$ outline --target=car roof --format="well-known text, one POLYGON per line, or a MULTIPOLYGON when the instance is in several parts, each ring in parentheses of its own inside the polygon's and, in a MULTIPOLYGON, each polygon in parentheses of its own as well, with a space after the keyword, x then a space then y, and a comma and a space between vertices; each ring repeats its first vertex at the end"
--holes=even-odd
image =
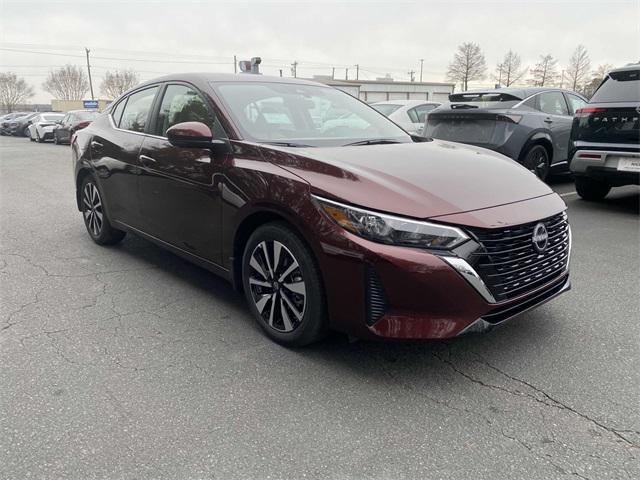
POLYGON ((622 72, 625 71, 631 71, 640 69, 640 64, 630 64, 623 67, 616 68, 609 71, 608 73, 622 72))
POLYGON ((181 73, 171 74, 155 78, 140 84, 136 88, 161 82, 178 81, 183 81, 193 83, 222 82, 237 82, 286 83, 318 86, 332 88, 324 84, 312 81, 295 78, 263 75, 259 74, 241 73, 237 74, 229 73, 194 72, 195 73, 181 73))
POLYGON ((537 93, 548 91, 561 91, 569 93, 576 93, 569 90, 552 87, 524 87, 520 88, 516 87, 501 87, 503 88, 474 90, 454 93, 454 95, 488 93, 503 93, 522 99, 529 97, 537 93))
POLYGON ((65 112, 68 114, 84 112, 91 112, 100 113, 96 110, 88 109, 80 109, 78 110, 72 110, 65 112))

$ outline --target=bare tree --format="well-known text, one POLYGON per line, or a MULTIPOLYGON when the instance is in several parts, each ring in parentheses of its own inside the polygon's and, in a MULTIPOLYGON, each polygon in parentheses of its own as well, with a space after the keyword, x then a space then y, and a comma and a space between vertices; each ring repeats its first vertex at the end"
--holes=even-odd
POLYGON ((449 65, 447 75, 448 79, 455 82, 460 82, 463 90, 467 90, 469 81, 481 79, 485 77, 486 73, 486 64, 484 56, 478 44, 470 42, 466 42, 458 46, 453 60, 449 65))
POLYGON ((519 81, 524 76, 528 69, 521 69, 521 59, 519 55, 511 50, 509 50, 505 55, 502 62, 498 63, 494 77, 498 82, 500 84, 508 87, 519 81))
POLYGON ((44 90, 52 94, 56 99, 65 100, 80 100, 89 88, 89 83, 83 69, 68 64, 58 69, 51 71, 42 86, 44 90))
POLYGON ((557 70, 557 61, 552 55, 548 54, 546 55, 540 55, 540 60, 531 71, 532 78, 529 81, 532 85, 541 87, 544 86, 552 86, 556 84, 559 76, 557 70))
POLYGON ((0 73, 0 104, 6 112, 11 112, 18 105, 23 103, 28 98, 32 97, 34 94, 33 88, 22 78, 18 78, 17 75, 11 72, 0 73))
POLYGON ((123 93, 139 83, 139 78, 137 73, 131 70, 123 70, 121 71, 117 70, 112 73, 112 72, 107 71, 100 87, 101 92, 106 95, 108 99, 116 99, 123 93))
POLYGON ((580 91, 584 86, 588 78, 590 70, 590 60, 586 49, 583 45, 579 45, 574 51, 571 57, 569 64, 566 69, 571 89, 575 91, 580 91))

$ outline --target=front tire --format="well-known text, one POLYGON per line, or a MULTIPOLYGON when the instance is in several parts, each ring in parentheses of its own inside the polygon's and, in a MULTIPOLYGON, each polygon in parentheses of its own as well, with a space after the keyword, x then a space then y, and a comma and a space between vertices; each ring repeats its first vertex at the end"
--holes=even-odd
POLYGON ((603 182, 587 177, 574 177, 577 194, 584 200, 593 201, 602 200, 608 194, 611 189, 611 186, 603 182))
POLYGON ((313 253, 299 235, 284 223, 274 222, 259 227, 250 237, 245 248, 242 262, 243 282, 245 294, 250 309, 257 322, 270 338, 279 343, 288 346, 303 346, 320 340, 328 331, 325 295, 321 277, 313 253))
POLYGON ((546 148, 541 145, 533 145, 527 149, 523 157, 522 164, 539 178, 540 180, 545 181, 550 171, 550 163, 549 154, 546 148))
POLYGON ((89 175, 83 179, 81 186, 81 209, 84 221, 87 231, 94 242, 100 245, 111 245, 120 242, 126 234, 126 232, 113 228, 108 218, 104 207, 103 198, 99 188, 94 178, 89 175))
POLYGON ((38 131, 36 129, 36 140, 34 140, 38 143, 42 143, 42 140, 40 136, 38 131))

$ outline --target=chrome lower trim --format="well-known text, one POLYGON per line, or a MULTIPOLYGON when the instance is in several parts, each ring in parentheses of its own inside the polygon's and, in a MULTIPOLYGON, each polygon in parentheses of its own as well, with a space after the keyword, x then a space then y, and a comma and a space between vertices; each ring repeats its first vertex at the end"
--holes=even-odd
POLYGON ((482 296, 487 302, 492 304, 497 302, 489 290, 484 282, 472 266, 464 259, 457 257, 452 257, 444 256, 440 257, 462 275, 482 296))
POLYGON ((481 317, 474 321, 459 333, 458 336, 470 333, 480 333, 485 332, 510 320, 547 302, 571 289, 571 284, 570 279, 568 276, 561 289, 552 295, 543 299, 516 313, 498 322, 491 323, 481 317))

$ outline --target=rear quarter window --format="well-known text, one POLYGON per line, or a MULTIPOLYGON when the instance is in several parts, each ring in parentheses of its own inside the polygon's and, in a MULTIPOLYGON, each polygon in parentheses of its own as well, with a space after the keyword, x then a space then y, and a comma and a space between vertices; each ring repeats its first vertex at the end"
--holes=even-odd
POLYGON ((590 103, 604 103, 627 102, 640 102, 640 69, 617 72, 613 72, 608 75, 596 91, 590 101, 590 103))

